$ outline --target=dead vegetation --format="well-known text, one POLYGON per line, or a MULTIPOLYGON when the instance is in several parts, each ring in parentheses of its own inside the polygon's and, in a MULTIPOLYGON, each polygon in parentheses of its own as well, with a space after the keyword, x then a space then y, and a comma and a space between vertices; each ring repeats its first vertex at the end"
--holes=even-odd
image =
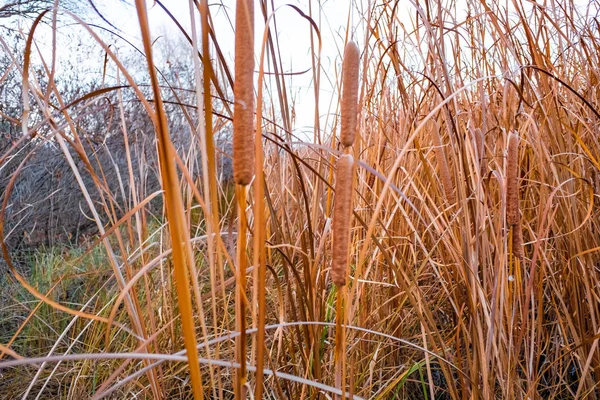
MULTIPOLYGON (((155 67, 144 1, 136 2, 151 90, 125 67, 111 46, 75 15, 68 16, 92 37, 120 78, 84 95, 77 107, 64 101, 54 84, 54 62, 39 55, 41 76, 33 78, 13 62, 8 69, 20 75, 37 119, 28 118, 27 111, 10 115, 14 130, 26 126, 21 145, 2 150, 4 201, 0 215, 4 257, 9 269, 0 323, 0 396, 186 398, 240 398, 252 392, 262 398, 325 398, 332 395, 357 398, 598 399, 600 366, 599 248, 600 131, 598 5, 559 0, 545 4, 513 2, 509 5, 479 1, 410 3, 377 1, 352 9, 353 23, 338 40, 342 50, 352 38, 359 46, 356 135, 340 134, 348 106, 321 104, 316 112, 313 141, 297 137, 274 29, 256 37, 260 50, 254 53, 255 114, 242 121, 245 132, 253 121, 257 141, 244 140, 236 150, 254 150, 254 157, 240 155, 241 166, 255 165, 238 177, 236 189, 218 179, 218 156, 224 152, 216 136, 236 119, 232 64, 223 56, 226 45, 211 29, 213 11, 206 0, 189 2, 194 21, 188 51, 196 57, 191 104, 169 97, 180 93, 155 67), (82 244, 79 253, 64 252, 59 268, 39 268, 55 263, 38 257, 31 271, 49 271, 44 279, 15 267, 9 237, 10 196, 19 191, 19 180, 44 168, 69 176, 69 192, 80 207, 62 205, 77 219, 83 210, 99 234, 82 244), (141 154, 131 142, 135 137, 122 113, 115 113, 123 150, 99 150, 89 144, 74 121, 108 92, 118 96, 113 106, 121 109, 125 90, 139 102, 141 117, 153 122, 152 145, 163 191, 158 194, 139 183, 141 154), (185 147, 174 146, 168 127, 177 114, 192 133, 185 147), (42 163, 33 150, 53 147, 69 169, 42 163), (166 212, 153 221, 148 204, 160 198, 166 212), (339 167, 351 159, 351 174, 339 167), (20 320, 9 320, 17 308, 20 320), (31 347, 31 337, 44 338, 31 347)), ((319 14, 319 2, 294 9, 311 34, 311 77, 316 92, 326 76, 344 93, 341 50, 336 71, 323 71, 319 44, 329 32, 319 14)), ((269 1, 256 1, 255 19, 278 21, 269 1)), ((36 23, 26 32, 25 61, 35 53, 36 23)), ((22 226, 35 226, 37 208, 29 208, 22 226)), ((58 183, 53 181, 31 195, 42 197, 58 183)), ((37 19, 51 24, 56 15, 50 11, 37 19)))

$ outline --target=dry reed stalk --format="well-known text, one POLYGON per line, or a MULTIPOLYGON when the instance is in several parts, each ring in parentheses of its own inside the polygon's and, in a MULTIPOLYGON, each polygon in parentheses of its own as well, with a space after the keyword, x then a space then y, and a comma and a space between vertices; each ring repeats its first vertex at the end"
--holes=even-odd
POLYGON ((440 124, 434 120, 435 126, 432 131, 432 135, 436 158, 438 165, 441 181, 447 201, 451 204, 455 203, 456 198, 453 189, 452 181, 447 160, 444 149, 440 133, 441 129, 440 124))
POLYGON ((508 145, 506 165, 506 216, 507 222, 510 227, 520 223, 519 205, 518 170, 518 154, 519 138, 517 134, 514 132, 509 134, 508 141, 508 145))
MULTIPOLYGON (((335 367, 334 373, 335 387, 339 389, 345 394, 344 382, 345 384, 345 323, 345 300, 347 296, 347 286, 341 286, 338 291, 336 301, 336 338, 335 357, 334 361, 335 367)), ((335 397, 336 400, 346 397, 337 395, 335 397)))
POLYGON ((235 399, 246 398, 245 389, 245 385, 247 377, 246 358, 246 295, 245 291, 246 287, 246 244, 247 246, 246 230, 247 222, 245 210, 241 207, 246 203, 246 188, 242 186, 237 186, 236 191, 239 209, 238 230, 239 234, 236 252, 237 264, 236 279, 237 281, 235 299, 236 303, 236 329, 241 333, 236 342, 236 356, 237 360, 240 364, 240 368, 236 371, 235 388, 235 399))
POLYGON ((358 79, 359 75, 359 67, 360 55, 358 47, 355 42, 349 41, 346 46, 344 54, 342 69, 342 86, 341 109, 341 121, 340 140, 344 147, 348 147, 353 145, 355 137, 357 118, 358 90, 359 83, 358 79))
POLYGON ((235 70, 233 134, 233 163, 234 179, 237 184, 248 185, 254 176, 254 160, 255 156, 254 135, 254 91, 253 82, 254 60, 254 0, 237 0, 236 7, 235 70))
POLYGON ((349 154, 344 154, 338 160, 335 190, 335 201, 333 217, 333 237, 332 260, 332 269, 331 273, 333 282, 339 287, 345 286, 346 282, 346 273, 348 261, 348 249, 350 234, 350 220, 352 209, 352 183, 354 164, 353 156, 349 154))

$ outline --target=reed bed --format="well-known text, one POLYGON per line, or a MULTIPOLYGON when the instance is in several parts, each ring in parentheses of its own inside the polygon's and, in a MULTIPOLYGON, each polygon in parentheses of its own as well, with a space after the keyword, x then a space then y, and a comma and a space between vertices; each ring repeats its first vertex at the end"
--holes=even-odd
MULTIPOLYGON (((170 74, 153 56, 153 27, 147 23, 144 0, 135 2, 143 39, 142 74, 126 62, 107 38, 76 14, 61 10, 42 13, 20 34, 23 46, 16 48, 0 37, 0 48, 9 71, 0 77, 5 86, 15 78, 23 92, 21 107, 0 109, 15 137, 0 155, 3 191, 0 238, 7 271, 0 282, 0 398, 186 398, 561 399, 599 398, 600 268, 600 122, 598 4, 558 0, 544 4, 525 2, 361 2, 350 6, 346 30, 333 35, 317 1, 289 7, 310 36, 311 77, 316 103, 313 138, 309 139, 295 125, 290 73, 285 69, 276 32, 286 29, 271 1, 239 1, 218 11, 236 15, 236 42, 226 43, 214 25, 215 8, 206 1, 189 1, 193 33, 178 25, 192 58, 189 75, 170 74), (80 208, 99 231, 68 246, 31 250, 28 257, 11 243, 19 218, 16 198, 27 195, 23 172, 42 146, 57 146, 81 194, 80 208), (106 57, 102 85, 69 98, 60 88, 61 69, 52 56, 61 50, 59 15, 77 25, 106 57), (127 171, 97 160, 85 120, 91 115, 106 115, 106 129, 126 143, 127 171), (156 159, 138 156, 133 133, 142 114, 152 127, 144 136, 156 147, 156 159), (322 66, 322 42, 332 34, 339 51, 333 71, 322 66), (56 38, 49 51, 40 51, 37 31, 45 23, 56 38), (334 82, 336 100, 326 105, 317 97, 324 81, 334 82), (175 148, 172 136, 178 122, 190 136, 184 147, 175 148), (219 160, 233 159, 233 180, 219 179, 219 160), (254 49, 253 24, 261 19, 267 26, 254 49), (215 139, 233 129, 230 152, 215 139), (162 184, 159 191, 144 184, 153 170, 162 184), (235 63, 226 54, 235 47, 235 63), (118 175, 119 186, 106 181, 118 175)), ((157 0, 156 5, 169 14, 170 4, 157 0)), ((28 205, 42 213, 45 202, 28 205)))

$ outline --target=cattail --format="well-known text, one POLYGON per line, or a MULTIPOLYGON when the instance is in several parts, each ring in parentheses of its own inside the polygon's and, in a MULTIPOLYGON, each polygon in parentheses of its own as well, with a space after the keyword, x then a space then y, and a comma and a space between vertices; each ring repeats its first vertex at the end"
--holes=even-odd
POLYGON ((484 136, 482 130, 479 128, 475 128, 473 131, 474 138, 475 142, 476 154, 478 161, 481 165, 481 163, 485 149, 485 145, 484 136))
POLYGON ((344 54, 342 69, 342 86, 341 109, 341 123, 340 140, 343 146, 348 147, 353 145, 355 137, 357 118, 359 62, 360 56, 358 46, 353 41, 349 41, 346 46, 344 54))
POLYGON ((513 255, 522 261, 524 256, 523 245, 523 239, 521 226, 520 222, 513 226, 513 233, 512 238, 513 242, 512 247, 513 255))
POLYGON ((513 226, 518 224, 520 219, 519 206, 518 172, 518 151, 519 139, 516 133, 514 132, 509 134, 506 167, 506 196, 507 200, 506 209, 506 217, 508 225, 513 226))
POLYGON ((254 0, 237 0, 236 7, 235 67, 234 104, 233 133, 233 167, 234 181, 241 185, 249 185, 254 175, 255 154, 254 133, 254 91, 253 82, 254 60, 254 0))
POLYGON ((332 263, 332 281, 339 287, 346 285, 346 272, 348 261, 348 250, 350 235, 350 222, 352 207, 352 184, 354 165, 353 157, 349 154, 345 154, 338 159, 335 189, 335 201, 333 217, 333 240, 332 263))
POLYGON ((435 148, 435 153, 440 175, 441 181, 445 194, 447 201, 452 204, 455 202, 455 197, 453 189, 452 181, 447 160, 441 138, 440 132, 441 128, 437 121, 433 121, 435 122, 435 126, 433 130, 433 135, 432 135, 435 148))
POLYGON ((480 128, 474 128, 473 133, 475 142, 475 146, 477 154, 476 155, 480 172, 480 176, 484 176, 486 173, 486 163, 484 162, 485 146, 485 136, 483 132, 480 128))

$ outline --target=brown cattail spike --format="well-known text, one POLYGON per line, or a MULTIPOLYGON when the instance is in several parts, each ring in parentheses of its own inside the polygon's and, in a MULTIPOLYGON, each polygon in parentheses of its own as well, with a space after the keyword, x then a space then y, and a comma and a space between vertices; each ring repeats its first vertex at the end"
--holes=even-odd
POLYGON ((254 135, 254 91, 253 82, 254 60, 254 0, 237 0, 236 7, 235 65, 234 106, 233 131, 233 167, 234 181, 241 185, 249 185, 254 175, 255 154, 254 135))
POLYGON ((477 152, 476 156, 479 163, 481 163, 483 156, 485 148, 485 144, 484 137, 482 130, 479 128, 475 128, 473 131, 474 138, 475 142, 475 148, 477 152))
POLYGON ((333 240, 332 263, 332 281, 339 287, 346 285, 346 273, 348 262, 348 251, 350 235, 350 221, 352 209, 352 185, 354 165, 353 157, 349 154, 345 154, 338 159, 335 189, 335 202, 333 216, 333 240))
POLYGON ((441 138, 441 127, 439 123, 434 120, 435 125, 432 133, 432 137, 434 146, 434 150, 438 166, 441 181, 446 199, 450 204, 454 204, 456 200, 448 163, 441 138))
POLYGON ((512 246, 514 256, 522 261, 524 256, 523 243, 523 237, 521 225, 520 223, 513 226, 513 233, 512 237, 513 241, 513 248, 512 246))
POLYGON ((518 224, 520 219, 519 206, 518 170, 518 155, 519 137, 515 132, 509 134, 506 167, 506 196, 507 200, 506 211, 506 218, 509 226, 513 226, 518 224))
POLYGON ((358 90, 359 62, 360 56, 358 46, 350 40, 347 44, 345 49, 342 70, 342 86, 341 109, 341 123, 340 140, 343 146, 348 147, 353 145, 356 131, 358 96, 358 90))

